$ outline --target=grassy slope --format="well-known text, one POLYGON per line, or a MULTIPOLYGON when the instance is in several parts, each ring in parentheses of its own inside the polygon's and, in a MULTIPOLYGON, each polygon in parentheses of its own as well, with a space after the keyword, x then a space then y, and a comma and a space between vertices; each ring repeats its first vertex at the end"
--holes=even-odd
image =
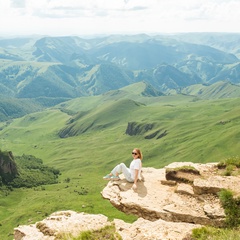
POLYGON ((102 199, 100 192, 106 184, 101 178, 117 163, 122 162, 129 164, 131 157, 131 149, 138 146, 143 150, 144 158, 143 163, 145 167, 150 166, 160 168, 173 161, 211 162, 221 160, 226 157, 239 154, 240 145, 239 140, 240 135, 239 128, 240 123, 239 106, 240 99, 229 99, 201 101, 194 102, 192 97, 181 96, 174 96, 151 98, 141 97, 139 93, 143 86, 139 86, 135 93, 128 95, 129 89, 124 89, 124 93, 120 91, 89 98, 82 98, 59 104, 69 111, 87 111, 83 118, 79 118, 76 125, 78 128, 85 124, 93 123, 86 133, 73 137, 60 139, 57 134, 65 125, 70 116, 56 108, 47 110, 43 112, 27 115, 14 121, 0 132, 0 148, 4 150, 12 150, 14 155, 31 154, 43 159, 44 163, 59 168, 62 173, 59 179, 59 184, 31 189, 18 189, 5 196, 6 192, 0 192, 0 239, 12 239, 12 235, 5 237, 19 224, 28 224, 44 218, 51 213, 57 210, 69 209, 93 213, 101 213, 113 218, 122 218, 131 222, 135 217, 127 216, 113 208, 107 200, 102 199), (141 135, 131 137, 125 134, 127 123, 133 121, 140 123, 155 123, 155 130, 167 130, 168 135, 160 139, 155 138, 148 140, 141 135), (137 104, 131 100, 124 99, 127 95, 136 101, 145 104, 137 104), (87 189, 87 195, 80 195, 87 189), (70 183, 65 182, 66 178, 70 178, 70 183), (225 120, 224 124, 219 123, 225 120))
POLYGON ((229 98, 236 98, 240 96, 240 87, 229 82, 223 81, 219 81, 209 86, 205 86, 201 84, 197 84, 187 87, 184 89, 183 89, 182 93, 190 95, 194 95, 199 97, 202 99, 210 99, 229 98))

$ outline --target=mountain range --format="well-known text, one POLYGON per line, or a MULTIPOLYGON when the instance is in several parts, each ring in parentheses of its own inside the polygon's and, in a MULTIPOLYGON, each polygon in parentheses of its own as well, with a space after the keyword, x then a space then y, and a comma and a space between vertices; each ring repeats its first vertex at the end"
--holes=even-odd
POLYGON ((152 93, 166 95, 179 93, 195 95, 201 98, 224 97, 239 96, 240 74, 240 62, 239 58, 240 40, 240 34, 224 34, 198 33, 192 34, 161 35, 151 36, 143 34, 135 35, 116 35, 87 39, 74 36, 58 37, 36 37, 4 39, 0 38, 0 97, 6 101, 16 102, 16 108, 19 108, 19 114, 7 113, 5 105, 1 102, 0 113, 2 120, 21 115, 30 112, 18 107, 24 105, 23 101, 27 101, 31 106, 32 111, 64 101, 78 97, 98 95, 140 82, 145 82, 148 89, 153 89, 152 93), (215 83, 221 93, 215 94, 211 92, 215 83))

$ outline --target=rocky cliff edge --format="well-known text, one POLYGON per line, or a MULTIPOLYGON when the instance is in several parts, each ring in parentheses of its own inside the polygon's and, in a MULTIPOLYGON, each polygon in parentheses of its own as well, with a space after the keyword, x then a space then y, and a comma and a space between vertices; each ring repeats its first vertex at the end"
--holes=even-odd
POLYGON ((101 193, 103 198, 107 199, 118 209, 129 214, 134 214, 139 216, 138 220, 130 224, 118 219, 111 222, 103 215, 94 215, 82 213, 77 213, 73 211, 66 211, 54 213, 44 220, 29 226, 20 226, 14 229, 14 240, 32 240, 36 239, 54 240, 59 233, 70 233, 75 237, 82 231, 99 229, 107 225, 114 223, 117 231, 124 240, 158 240, 173 240, 188 239, 193 229, 206 225, 221 227, 224 223, 225 217, 224 210, 221 205, 217 193, 222 189, 229 189, 236 195, 240 195, 240 189, 239 185, 240 177, 236 176, 225 176, 219 175, 219 170, 216 163, 200 164, 188 162, 183 162, 179 163, 173 163, 161 169, 149 168, 142 168, 143 179, 138 182, 138 189, 135 191, 131 189, 132 185, 125 180, 122 175, 120 181, 110 181, 101 193), (197 171, 175 171, 175 169, 186 167, 193 168, 197 171))

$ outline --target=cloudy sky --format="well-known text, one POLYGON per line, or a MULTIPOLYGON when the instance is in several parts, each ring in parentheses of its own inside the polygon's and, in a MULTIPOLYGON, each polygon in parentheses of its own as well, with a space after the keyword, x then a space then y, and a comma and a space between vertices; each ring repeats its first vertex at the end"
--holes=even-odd
POLYGON ((126 34, 147 33, 164 33, 187 32, 240 32, 240 0, 0 0, 0 36, 11 35, 28 35, 32 34, 57 35, 79 35, 111 34, 122 33, 126 34))

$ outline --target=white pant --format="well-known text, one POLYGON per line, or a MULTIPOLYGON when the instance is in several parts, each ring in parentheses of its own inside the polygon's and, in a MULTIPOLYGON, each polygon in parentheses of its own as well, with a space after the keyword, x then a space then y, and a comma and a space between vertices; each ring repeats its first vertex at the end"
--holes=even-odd
POLYGON ((124 175, 124 176, 128 182, 134 182, 134 181, 131 177, 130 169, 127 167, 126 166, 124 163, 121 163, 117 165, 111 172, 112 174, 116 176, 117 172, 119 174, 123 173, 124 175))

